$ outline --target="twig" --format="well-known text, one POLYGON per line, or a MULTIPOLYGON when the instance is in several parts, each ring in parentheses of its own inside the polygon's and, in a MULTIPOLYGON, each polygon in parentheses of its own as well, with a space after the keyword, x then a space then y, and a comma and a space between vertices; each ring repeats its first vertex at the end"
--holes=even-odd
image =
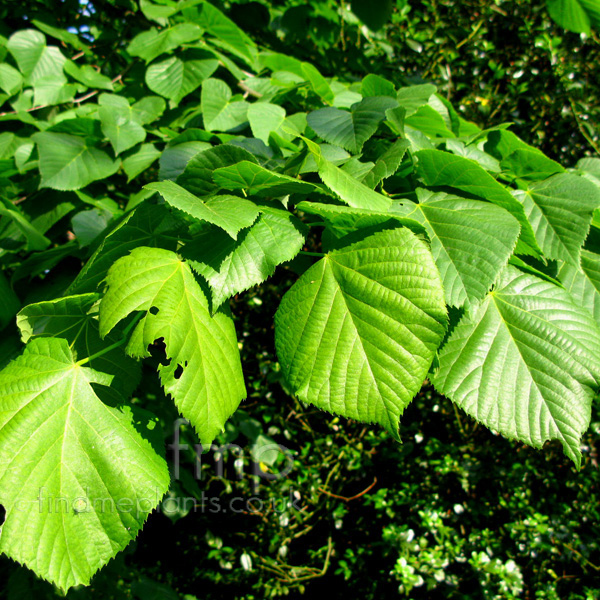
POLYGON ((458 49, 468 42, 476 35, 483 24, 485 22, 482 20, 480 20, 473 29, 469 36, 464 39, 456 45, 456 49, 458 49))
POLYGON ((243 90, 246 92, 245 96, 249 95, 253 96, 257 98, 262 98, 263 94, 254 90, 241 81, 239 81, 237 85, 243 90))
POLYGON ((368 487, 358 494, 351 497, 347 497, 338 495, 331 493, 324 489, 320 487, 317 489, 328 496, 347 502, 355 500, 361 497, 370 491, 375 486, 377 482, 377 478, 375 476, 373 481, 368 487))

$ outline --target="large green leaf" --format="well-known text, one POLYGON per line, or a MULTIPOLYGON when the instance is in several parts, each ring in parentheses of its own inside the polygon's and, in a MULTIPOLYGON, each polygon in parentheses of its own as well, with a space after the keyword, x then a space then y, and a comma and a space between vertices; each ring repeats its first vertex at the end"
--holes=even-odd
POLYGON ((93 357, 88 364, 93 369, 113 376, 112 386, 127 397, 134 391, 141 378, 141 371, 138 364, 124 353, 122 347, 117 347, 99 356, 94 356, 108 345, 118 341, 118 335, 109 336, 105 343, 101 340, 98 332, 97 309, 99 295, 94 293, 70 296, 53 300, 30 304, 22 309, 17 316, 17 324, 20 330, 22 342, 26 343, 34 336, 61 338, 65 339, 78 359, 93 357))
POLYGON ((10 96, 11 96, 21 90, 23 83, 23 77, 15 68, 6 63, 2 63, 0 66, 0 88, 10 96))
POLYGON ((425 233, 426 229, 419 221, 405 216, 397 212, 386 212, 329 204, 303 201, 296 204, 296 209, 306 213, 320 216, 330 229, 334 230, 335 234, 339 237, 350 234, 357 230, 376 227, 386 224, 396 227, 400 225, 404 225, 417 233, 425 233))
POLYGON ((222 310, 210 316, 208 301, 188 265, 172 252, 162 249, 141 247, 117 261, 111 268, 106 279, 108 288, 100 306, 100 333, 104 337, 122 320, 133 312, 142 311, 144 316, 133 332, 127 348, 128 353, 137 357, 148 356, 148 346, 160 338, 164 340, 169 364, 159 366, 159 372, 165 391, 172 396, 182 415, 190 421, 196 430, 203 445, 209 446, 246 394, 234 326, 231 317, 222 310))
POLYGON ((485 146, 485 150, 501 161, 502 168, 520 178, 533 179, 544 179, 565 170, 561 165, 549 158, 538 149, 527 144, 510 131, 504 130, 496 130, 489 133, 485 146))
POLYGON ((296 193, 303 193, 307 194, 317 189, 314 184, 271 171, 253 162, 243 161, 236 164, 213 171, 213 178, 216 184, 224 189, 233 190, 246 190, 249 195, 268 197, 276 197, 296 193))
POLYGON ((149 184, 145 186, 146 189, 158 191, 162 195, 166 202, 175 208, 184 212, 199 220, 214 224, 226 231, 235 240, 240 230, 251 225, 256 219, 259 213, 258 209, 254 203, 248 200, 234 196, 226 195, 218 195, 204 201, 189 192, 184 188, 171 181, 163 181, 149 184))
POLYGON ((161 156, 161 152, 156 148, 154 144, 147 143, 142 145, 134 152, 123 159, 122 167, 128 177, 128 182, 146 170, 161 156))
POLYGON ((363 421, 380 423, 396 437, 400 415, 420 388, 445 332, 446 310, 442 285, 431 254, 425 244, 406 228, 379 232, 345 248, 331 252, 305 272, 284 297, 276 315, 276 349, 285 376, 294 393, 302 400, 325 410, 363 421))
POLYGON ((490 203, 465 199, 441 193, 436 194, 419 189, 419 204, 404 200, 394 203, 392 210, 423 223, 431 241, 431 250, 442 279, 447 304, 458 307, 468 302, 482 299, 506 264, 514 249, 520 232, 519 222, 506 211, 490 203))
POLYGON ((295 257, 304 244, 306 231, 300 222, 287 211, 262 207, 260 216, 252 226, 243 231, 235 241, 222 230, 213 226, 206 227, 190 242, 181 249, 181 254, 190 261, 191 267, 208 281, 212 294, 212 307, 215 311, 226 299, 251 287, 265 280, 274 273, 276 266, 295 257))
POLYGON ((114 174, 119 169, 119 161, 114 161, 103 151, 93 146, 89 145, 86 139, 81 137, 62 133, 41 132, 33 134, 32 139, 36 142, 40 158, 40 171, 42 176, 40 188, 51 188, 61 190, 77 190, 98 179, 104 179, 114 174))
POLYGON ((248 107, 248 119, 253 135, 267 144, 269 143, 269 134, 274 131, 277 131, 284 121, 286 116, 286 112, 284 108, 278 105, 265 102, 255 102, 248 107))
POLYGON ((342 147, 355 154, 361 152, 363 145, 376 131, 379 124, 385 117, 385 110, 395 107, 398 103, 394 99, 386 96, 368 97, 352 107, 351 111, 348 111, 330 107, 311 112, 307 117, 308 125, 325 141, 342 147))
POLYGON ((34 85, 42 79, 47 80, 54 79, 64 81, 63 69, 66 59, 57 47, 47 47, 45 36, 39 31, 30 29, 16 32, 8 40, 7 47, 15 59, 20 70, 27 83, 34 85))
POLYGON ((384 152, 379 156, 373 168, 362 181, 365 185, 372 189, 383 180, 391 176, 397 171, 410 144, 407 140, 400 139, 395 142, 384 152))
POLYGON ((102 124, 102 130, 104 134, 109 140, 113 148, 116 156, 124 151, 145 140, 146 135, 146 131, 143 126, 132 117, 132 110, 126 98, 122 96, 111 94, 101 94, 98 101, 99 105, 98 113, 102 124))
POLYGON ((227 84, 221 80, 213 78, 209 78, 202 83, 201 104, 205 128, 209 131, 227 131, 235 128, 241 125, 247 121, 247 115, 249 104, 243 100, 239 100, 231 102, 232 94, 231 90, 227 84))
POLYGON ((590 26, 600 30, 600 2, 597 0, 546 0, 547 5, 551 16, 559 25, 570 31, 590 35, 590 26))
POLYGON ((173 180, 178 178, 185 170, 188 164, 192 158, 201 152, 209 150, 211 147, 210 143, 201 141, 186 141, 188 142, 178 143, 168 147, 164 150, 159 160, 159 179, 166 179, 173 180))
POLYGON ((177 57, 171 57, 159 62, 154 63, 148 67, 145 77, 146 83, 151 90, 171 100, 173 106, 177 106, 182 99, 200 86, 203 81, 209 77, 218 68, 218 61, 212 54, 196 51, 184 54, 183 58, 177 57))
POLYGON ((109 77, 103 75, 97 71, 90 65, 78 65, 71 60, 67 60, 64 65, 64 70, 67 74, 88 87, 113 91, 114 87, 112 82, 109 77))
POLYGON ((185 188, 192 193, 201 197, 216 192, 220 187, 213 181, 212 175, 215 170, 244 161, 245 162, 256 162, 254 155, 240 147, 229 144, 222 144, 208 149, 195 155, 188 163, 184 171, 177 179, 177 183, 185 188))
POLYGON ((515 192, 515 196, 522 202, 528 219, 533 228, 540 247, 548 258, 562 260, 576 266, 579 265, 580 250, 588 234, 594 210, 600 206, 600 188, 583 177, 565 173, 556 175, 538 183, 534 183, 525 191, 515 192))
POLYGON ((566 263, 562 267, 559 273, 559 278, 562 283, 578 305, 588 309, 595 319, 598 324, 600 324, 600 255, 582 249, 581 254, 581 264, 579 267, 566 263))
POLYGON ((214 6, 208 2, 201 2, 199 12, 195 19, 199 25, 214 37, 213 43, 232 53, 246 61, 250 66, 254 66, 258 58, 258 53, 256 45, 252 39, 232 21, 214 6))
POLYGON ((541 252, 531 225, 528 220, 522 204, 512 196, 510 192, 490 175, 475 161, 435 149, 427 149, 415 153, 418 158, 417 172, 429 186, 443 186, 452 187, 483 198, 503 208, 509 212, 518 220, 521 227, 521 239, 534 250, 541 252))
POLYGON ((546 440, 557 439, 562 442, 565 453, 579 466, 581 460, 580 439, 589 424, 592 399, 600 378, 600 330, 589 313, 574 302, 566 291, 550 283, 508 267, 492 292, 457 325, 440 354, 439 369, 433 380, 435 387, 469 414, 488 427, 510 438, 519 440, 535 447, 541 447, 546 440))
POLYGON ((161 30, 160 32, 155 29, 151 29, 143 32, 136 36, 128 46, 128 53, 132 56, 139 56, 148 63, 160 55, 168 52, 184 44, 200 39, 202 36, 202 30, 197 24, 191 23, 182 23, 161 30))
POLYGON ((329 161, 325 159, 319 146, 310 140, 304 139, 309 149, 317 164, 318 172, 324 184, 349 206, 377 211, 387 211, 391 205, 391 199, 374 191, 354 178, 351 174, 336 166, 329 161))
POLYGON ((28 343, 24 353, 0 372, 0 501, 7 513, 0 533, 0 550, 64 590, 78 584, 88 584, 93 574, 135 538, 151 510, 155 508, 169 486, 169 473, 166 463, 147 438, 155 423, 128 406, 112 407, 101 402, 91 384, 109 385, 111 377, 78 364, 66 340, 54 338, 37 338, 28 343))

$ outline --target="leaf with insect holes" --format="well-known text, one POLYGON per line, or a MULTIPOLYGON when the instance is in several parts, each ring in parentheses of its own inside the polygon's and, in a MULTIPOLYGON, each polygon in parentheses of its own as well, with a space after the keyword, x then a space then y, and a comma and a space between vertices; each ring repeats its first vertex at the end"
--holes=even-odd
POLYGON ((134 330, 126 349, 131 356, 138 357, 148 356, 148 346, 163 338, 169 364, 159 366, 159 372, 165 391, 172 396, 181 413, 195 428, 203 445, 210 445, 246 394, 234 325, 228 311, 223 308, 211 316, 207 298, 188 265, 174 253, 163 249, 139 247, 113 264, 106 277, 107 291, 100 305, 100 334, 104 337, 121 321, 133 312, 142 311, 143 317, 134 330))

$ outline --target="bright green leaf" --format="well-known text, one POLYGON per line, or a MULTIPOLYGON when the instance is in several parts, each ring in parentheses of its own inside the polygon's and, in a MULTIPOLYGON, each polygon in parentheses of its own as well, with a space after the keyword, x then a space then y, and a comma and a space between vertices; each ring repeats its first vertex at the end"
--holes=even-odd
POLYGON ((0 536, 0 550, 64 590, 79 584, 88 584, 94 573, 131 542, 168 488, 170 479, 166 463, 139 429, 150 430, 147 420, 127 406, 111 407, 100 401, 91 383, 107 385, 112 377, 78 364, 66 340, 54 338, 39 338, 31 341, 23 354, 0 372, 0 502, 7 512, 0 536))
POLYGON ((84 187, 93 181, 106 178, 115 173, 119 167, 119 161, 114 161, 103 151, 92 146, 88 146, 84 138, 60 133, 38 132, 31 136, 37 145, 40 158, 40 170, 42 177, 40 188, 51 188, 61 190, 75 190, 84 187))
POLYGON ((519 222, 503 209, 493 204, 450 196, 442 193, 436 194, 420 190, 418 204, 405 200, 397 201, 391 210, 420 221, 425 227, 431 242, 431 250, 442 279, 447 304, 458 307, 483 298, 507 263, 515 247, 520 231, 519 222))
POLYGON ((235 240, 240 230, 251 225, 256 219, 259 213, 258 209, 255 204, 248 200, 234 196, 224 195, 214 196, 205 202, 189 192, 184 188, 171 181, 164 181, 147 184, 144 189, 158 191, 169 205, 190 215, 199 220, 214 224, 224 230, 235 240))
POLYGON ((380 423, 397 439, 400 415, 420 388, 445 331, 446 313, 441 282, 432 257, 425 244, 406 228, 379 232, 345 248, 331 252, 305 272, 284 297, 276 315, 276 349, 285 377, 295 394, 302 400, 325 410, 362 421, 380 423))
POLYGON ((437 390, 447 396, 466 412, 488 427, 511 439, 516 439, 538 448, 547 440, 556 439, 561 441, 566 455, 579 467, 581 459, 580 438, 589 425, 592 398, 597 390, 600 373, 600 331, 589 313, 574 303, 566 291, 552 284, 509 267, 484 301, 465 316, 451 334, 439 357, 439 369, 433 380, 437 390))
POLYGON ((274 273, 276 266, 295 257, 304 244, 306 232, 302 224, 287 211, 263 208, 259 217, 253 225, 241 233, 235 241, 223 231, 213 226, 206 227, 190 242, 182 248, 181 253, 187 259, 194 270, 208 281, 212 294, 212 310, 216 310, 226 299, 264 281, 274 273))
POLYGON ((233 321, 227 313, 220 311, 211 316, 207 299, 187 264, 181 261, 177 255, 167 250, 151 248, 137 248, 129 255, 118 260, 111 268, 107 277, 107 291, 100 305, 100 332, 103 337, 132 312, 143 311, 144 316, 135 329, 126 350, 133 356, 148 356, 147 347, 162 337, 170 364, 159 366, 159 372, 165 391, 172 396, 182 415, 192 423, 203 445, 209 446, 246 394, 233 321))

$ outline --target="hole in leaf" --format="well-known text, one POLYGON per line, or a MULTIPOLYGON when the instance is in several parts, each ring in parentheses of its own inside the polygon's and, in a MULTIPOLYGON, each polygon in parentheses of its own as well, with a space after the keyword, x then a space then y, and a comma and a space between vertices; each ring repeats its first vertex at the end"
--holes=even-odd
POLYGON ((174 373, 174 378, 179 380, 182 375, 184 370, 184 368, 182 365, 178 365, 174 373))
POLYGON ((153 306, 149 309, 149 312, 153 315, 157 315, 159 313, 159 309, 157 307, 153 306))

